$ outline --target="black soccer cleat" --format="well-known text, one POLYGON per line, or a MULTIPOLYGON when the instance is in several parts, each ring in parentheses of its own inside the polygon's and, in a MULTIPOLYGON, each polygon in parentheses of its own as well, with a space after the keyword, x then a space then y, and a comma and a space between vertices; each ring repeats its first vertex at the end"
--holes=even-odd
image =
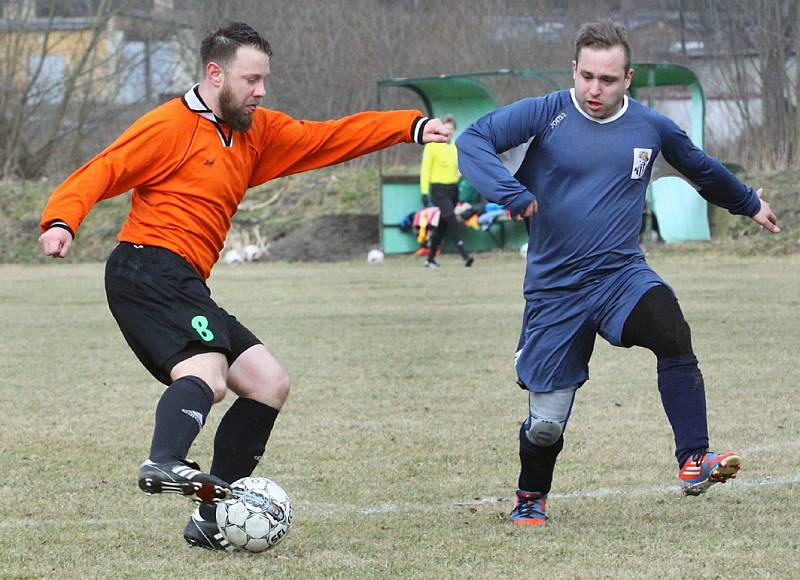
POLYGON ((215 521, 208 521, 203 519, 199 514, 199 510, 195 510, 186 526, 184 533, 184 538, 191 546, 204 548, 216 551, 233 551, 236 549, 223 535, 215 521))
POLYGON ((148 459, 140 467, 138 477, 138 486, 148 495, 164 493, 175 493, 190 497, 198 503, 207 503, 212 504, 231 498, 232 494, 229 484, 212 475, 201 472, 198 464, 192 461, 186 460, 170 462, 157 463, 148 459))

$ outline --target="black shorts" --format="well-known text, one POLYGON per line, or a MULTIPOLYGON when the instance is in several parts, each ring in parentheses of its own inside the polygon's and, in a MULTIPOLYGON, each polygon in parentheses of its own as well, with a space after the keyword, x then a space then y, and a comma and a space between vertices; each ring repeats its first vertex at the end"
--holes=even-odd
POLYGON ((434 183, 430 185, 431 201, 433 204, 440 208, 440 214, 442 218, 451 216, 455 214, 455 205, 457 204, 459 192, 457 184, 440 184, 434 183))
POLYGON ((125 339, 138 358, 153 376, 166 385, 171 384, 170 371, 179 362, 200 353, 217 352, 225 354, 230 365, 243 351, 262 342, 235 318, 220 307, 211 298, 211 293, 204 281, 186 260, 169 250, 153 246, 143 246, 122 242, 112 253, 106 264, 105 285, 109 307, 125 339))

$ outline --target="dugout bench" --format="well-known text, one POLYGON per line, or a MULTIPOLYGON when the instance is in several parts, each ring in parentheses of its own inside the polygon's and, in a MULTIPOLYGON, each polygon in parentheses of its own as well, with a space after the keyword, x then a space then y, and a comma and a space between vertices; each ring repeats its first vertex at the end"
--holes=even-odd
MULTIPOLYGON (((412 253, 420 248, 416 233, 408 229, 404 229, 400 226, 409 216, 422 208, 418 176, 404 176, 382 175, 381 180, 381 245, 384 253, 412 253)), ((468 252, 487 251, 502 249, 518 250, 522 244, 527 243, 527 233, 523 222, 501 217, 494 221, 487 230, 477 230, 462 225, 462 234, 468 252)), ((456 249, 449 239, 445 244, 445 250, 451 251, 456 249)))

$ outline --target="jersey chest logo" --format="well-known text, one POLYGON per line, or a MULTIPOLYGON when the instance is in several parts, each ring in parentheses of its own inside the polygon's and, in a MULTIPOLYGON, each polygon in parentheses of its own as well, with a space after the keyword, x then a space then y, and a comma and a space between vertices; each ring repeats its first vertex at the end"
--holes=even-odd
POLYGON ((642 148, 633 148, 633 163, 631 175, 631 179, 641 179, 643 176, 649 164, 652 157, 652 149, 642 148))

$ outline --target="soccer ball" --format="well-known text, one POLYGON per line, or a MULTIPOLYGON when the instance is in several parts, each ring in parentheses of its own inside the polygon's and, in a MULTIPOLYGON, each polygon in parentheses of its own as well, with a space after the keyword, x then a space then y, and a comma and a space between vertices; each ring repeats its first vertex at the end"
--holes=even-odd
POLYGON ((384 260, 384 255, 382 251, 378 249, 374 249, 369 251, 367 257, 367 263, 382 263, 384 260))
POLYGON ((248 262, 252 262, 260 260, 263 256, 263 252, 259 246, 253 244, 249 244, 242 249, 244 261, 248 262))
POLYGON ((261 552, 279 543, 289 530, 292 522, 293 514, 291 503, 285 491, 277 484, 270 479, 259 477, 246 477, 238 480, 232 484, 233 498, 217 504, 216 513, 216 520, 221 532, 233 546, 251 552, 261 552))
POLYGON ((225 264, 233 265, 238 264, 244 263, 245 259, 241 252, 237 250, 233 249, 226 252, 223 258, 225 264))

